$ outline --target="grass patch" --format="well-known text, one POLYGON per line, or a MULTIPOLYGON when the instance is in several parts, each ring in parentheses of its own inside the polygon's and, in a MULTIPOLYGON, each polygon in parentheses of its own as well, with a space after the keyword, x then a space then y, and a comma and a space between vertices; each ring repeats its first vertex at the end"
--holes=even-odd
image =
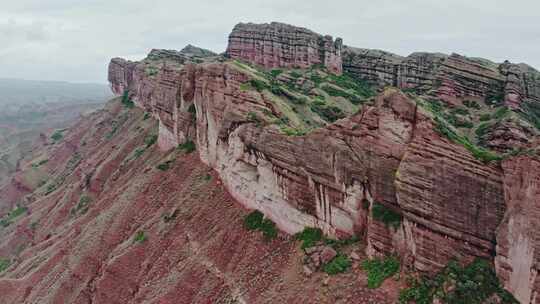
POLYGON ((126 108, 130 109, 134 107, 134 104, 129 95, 129 91, 127 90, 125 90, 122 96, 121 102, 126 108))
POLYGON ((491 120, 491 114, 482 114, 479 118, 479 120, 483 122, 491 120))
POLYGON ((328 122, 334 122, 345 117, 345 115, 341 109, 335 106, 331 105, 327 105, 324 100, 322 100, 318 99, 313 102, 310 107, 311 111, 317 114, 323 119, 328 122))
POLYGON ((493 268, 489 262, 477 258, 474 262, 465 267, 463 267, 454 261, 450 262, 442 271, 433 278, 424 277, 420 280, 414 279, 410 280, 409 285, 411 287, 401 290, 398 303, 405 304, 411 303, 424 304, 432 303, 436 297, 444 303, 453 304, 480 304, 493 295, 497 294, 505 304, 519 303, 508 291, 504 290, 499 281, 493 268))
POLYGON ((396 229, 400 226, 402 219, 402 215, 396 212, 382 204, 375 202, 372 208, 372 215, 375 220, 383 222, 387 227, 392 227, 396 229))
POLYGON ((478 110, 481 108, 480 104, 478 102, 469 100, 464 100, 463 103, 467 108, 472 108, 478 110))
POLYGON ((50 160, 46 159, 43 159, 45 160, 42 160, 36 163, 33 163, 31 166, 34 168, 38 168, 43 165, 47 163, 50 160))
POLYGON ((279 69, 272 69, 270 72, 271 76, 275 78, 276 77, 280 75, 282 72, 283 74, 283 70, 279 69))
POLYGON ((150 148, 152 146, 156 143, 158 139, 158 135, 153 134, 155 135, 150 135, 145 138, 144 143, 146 148, 150 148))
POLYGON ((172 160, 168 160, 168 161, 161 163, 156 166, 157 169, 163 171, 168 171, 166 170, 170 169, 171 165, 174 161, 172 160))
POLYGON ((142 243, 146 241, 147 241, 148 237, 146 235, 144 231, 140 230, 141 231, 137 231, 136 235, 135 233, 134 239, 133 241, 137 243, 142 243))
POLYGON ((477 159, 485 163, 496 161, 500 161, 502 158, 498 155, 485 149, 479 147, 471 143, 468 138, 457 134, 447 126, 443 120, 438 117, 435 117, 435 130, 440 134, 444 136, 450 140, 454 142, 462 145, 477 159))
POLYGON ((362 97, 367 98, 371 97, 375 95, 375 91, 364 81, 357 78, 351 74, 343 73, 342 75, 338 75, 330 74, 328 78, 330 81, 342 88, 349 89, 353 90, 356 94, 362 97))
POLYGON ((178 149, 183 151, 187 154, 189 154, 195 151, 196 150, 196 146, 194 142, 191 140, 187 140, 187 141, 183 143, 178 145, 178 149))
POLYGON ((493 115, 493 118, 499 120, 503 118, 509 114, 510 112, 510 110, 506 107, 502 107, 498 109, 497 110, 493 115))
POLYGON ((6 215, 1 219, 0 220, 0 225, 4 227, 6 227, 12 224, 18 217, 22 215, 28 211, 28 209, 29 208, 25 207, 18 206, 6 215))
POLYGON ((244 227, 249 230, 257 230, 262 232, 265 240, 269 240, 273 239, 277 237, 277 230, 274 223, 270 219, 264 218, 264 215, 260 211, 256 210, 248 214, 244 219, 244 227))
POLYGON ((361 266, 363 270, 367 272, 368 280, 368 288, 372 289, 377 288, 388 278, 394 275, 398 272, 400 267, 400 263, 398 259, 393 256, 382 258, 377 258, 363 261, 361 266))
POLYGON ((57 130, 51 135, 51 139, 52 139, 54 143, 56 143, 62 140, 63 138, 63 130, 57 130))
POLYGON ((361 103, 362 99, 359 97, 355 95, 328 85, 321 86, 322 90, 323 90, 331 96, 336 97, 342 97, 349 100, 352 103, 356 105, 361 103))
POLYGON ((86 195, 82 195, 79 200, 78 204, 71 210, 71 214, 74 215, 80 214, 84 214, 88 211, 91 201, 92 201, 90 197, 86 195))
POLYGON ((352 264, 350 260, 346 255, 338 254, 335 258, 330 261, 330 262, 323 266, 323 271, 330 275, 334 275, 336 274, 345 272, 350 268, 352 264))
POLYGON ((11 262, 8 258, 0 257, 0 273, 4 271, 10 266, 11 262))
POLYGON ((317 228, 309 227, 305 227, 304 230, 296 234, 295 235, 295 239, 302 241, 302 243, 301 248, 304 249, 315 246, 317 243, 323 239, 323 234, 321 229, 317 228))

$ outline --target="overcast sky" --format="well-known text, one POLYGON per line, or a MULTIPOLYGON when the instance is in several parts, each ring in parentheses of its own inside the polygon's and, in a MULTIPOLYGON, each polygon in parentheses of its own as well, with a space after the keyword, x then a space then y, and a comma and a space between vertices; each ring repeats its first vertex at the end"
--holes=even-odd
POLYGON ((119 56, 138 60, 153 48, 180 49, 189 43, 219 52, 225 51, 228 33, 236 23, 280 21, 309 28, 319 33, 342 37, 345 44, 357 47, 382 49, 403 55, 416 51, 456 52, 468 56, 482 57, 501 62, 507 59, 513 62, 526 62, 538 69, 540 65, 540 0, 448 0, 444 1, 426 0, 403 0, 399 1, 379 0, 323 0, 237 0, 222 1, 194 0, 22 0, 12 1, 2 0, 0 15, 0 77, 106 83, 107 65, 110 58, 119 56))

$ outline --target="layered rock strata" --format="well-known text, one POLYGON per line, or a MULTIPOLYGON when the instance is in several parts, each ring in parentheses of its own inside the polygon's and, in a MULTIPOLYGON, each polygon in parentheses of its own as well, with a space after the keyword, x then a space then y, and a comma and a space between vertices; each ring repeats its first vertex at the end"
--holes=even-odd
POLYGON ((267 68, 277 68, 281 67, 294 68, 307 68, 315 64, 320 64, 326 67, 331 71, 337 74, 341 74, 342 70, 342 62, 341 55, 342 41, 339 37, 335 40, 330 36, 323 36, 307 29, 276 22, 268 24, 241 23, 236 25, 229 37, 229 42, 226 53, 231 58, 244 60, 258 64, 267 68))
POLYGON ((521 156, 503 162, 505 199, 508 210, 497 232, 497 255, 495 259, 497 272, 505 287, 522 303, 540 303, 540 297, 538 293, 540 289, 540 279, 538 275, 540 260, 540 237, 537 232, 540 225, 540 160, 526 156, 521 156))
MULTIPOLYGON (((266 127, 248 119, 250 113, 272 112, 272 101, 259 91, 241 89, 253 76, 227 61, 213 60, 197 64, 166 59, 151 63, 147 60, 137 63, 113 58, 109 67, 109 78, 113 90, 117 95, 127 93, 137 105, 152 113, 159 121, 159 146, 165 150, 191 139, 195 141, 201 160, 217 171, 231 194, 246 207, 260 210, 286 232, 295 233, 307 226, 316 227, 333 236, 357 235, 366 238, 368 255, 399 254, 406 266, 427 273, 436 273, 452 259, 467 263, 478 257, 496 260, 498 272, 506 286, 524 303, 536 303, 536 261, 533 229, 538 226, 533 217, 534 213, 522 211, 538 201, 539 178, 525 169, 535 167, 536 161, 512 159, 500 165, 481 163, 463 147, 444 138, 434 131, 431 115, 398 90, 388 89, 378 96, 372 105, 364 105, 357 114, 304 136, 288 136, 271 127, 266 127), (389 223, 373 214, 382 209, 400 220, 389 223), (156 67, 156 73, 148 73, 148 67, 156 67)), ((495 68, 485 62, 456 55, 417 53, 405 58, 377 52, 347 49, 344 53, 344 69, 378 83, 435 92, 450 101, 460 98, 495 96, 501 92, 510 106, 537 99, 534 72, 520 67, 520 73, 506 63, 495 68)), ((242 48, 232 32, 228 55, 268 67, 291 67, 291 61, 271 51, 254 52, 254 46, 242 48), (260 57, 266 52, 272 55, 260 57)), ((269 31, 278 36, 269 43, 290 39, 289 32, 269 31)), ((315 64, 308 55, 302 65, 315 64)), ((258 45, 251 34, 251 42, 242 45, 258 45)), ((501 127, 501 133, 514 133, 501 127)), ((238 25, 245 29, 253 25, 238 25)), ((288 53, 294 59, 298 53, 288 53)))
POLYGON ((489 102, 501 102, 516 110, 524 100, 540 101, 540 73, 525 64, 513 64, 507 61, 502 64, 497 64, 486 60, 466 57, 457 54, 447 55, 436 53, 414 53, 406 57, 401 57, 391 53, 375 50, 358 49, 346 46, 343 50, 343 70, 377 85, 391 85, 406 89, 413 89, 423 92, 431 92, 444 100, 454 103, 458 99, 480 98, 489 102))
MULTIPOLYGON (((428 272, 435 272, 452 258, 470 260, 475 256, 489 257, 494 253, 495 230, 505 211, 500 168, 485 165, 474 159, 463 147, 455 145, 442 138, 432 130, 431 120, 413 102, 397 91, 387 91, 376 99, 375 106, 365 106, 360 113, 303 137, 287 136, 271 128, 261 128, 246 119, 247 112, 270 110, 259 92, 241 90, 240 85, 250 79, 248 75, 228 64, 209 63, 200 65, 187 65, 173 77, 177 85, 173 95, 171 85, 161 87, 150 81, 153 90, 143 95, 136 94, 141 88, 130 83, 112 84, 113 88, 131 88, 130 94, 138 105, 151 105, 160 120, 160 144, 165 150, 181 140, 179 134, 194 136, 201 159, 217 171, 233 196, 247 207, 260 210, 286 232, 295 233, 307 226, 319 227, 332 236, 364 235, 368 241, 369 252, 374 255, 396 252, 407 258, 415 268, 428 272), (402 215, 403 221, 397 226, 390 226, 371 216, 371 210, 376 204, 402 215), (196 134, 181 128, 182 120, 168 122, 171 117, 183 117, 189 113, 186 109, 193 104, 196 109, 196 134), (168 117, 162 113, 177 113, 168 117)), ((119 65, 112 63, 112 75, 122 74, 115 70, 119 65)), ((171 72, 165 69, 159 73, 166 75, 171 72)), ((134 75, 125 79, 139 79, 134 75)))

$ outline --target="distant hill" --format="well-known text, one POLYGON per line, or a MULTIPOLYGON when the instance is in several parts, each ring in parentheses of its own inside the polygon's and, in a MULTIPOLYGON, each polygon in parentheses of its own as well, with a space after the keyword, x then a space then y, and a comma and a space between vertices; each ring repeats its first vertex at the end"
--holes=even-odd
POLYGON ((16 104, 62 102, 87 102, 91 103, 96 102, 103 102, 112 96, 109 88, 107 84, 85 83, 75 83, 56 81, 43 81, 12 79, 0 78, 0 104, 16 104))

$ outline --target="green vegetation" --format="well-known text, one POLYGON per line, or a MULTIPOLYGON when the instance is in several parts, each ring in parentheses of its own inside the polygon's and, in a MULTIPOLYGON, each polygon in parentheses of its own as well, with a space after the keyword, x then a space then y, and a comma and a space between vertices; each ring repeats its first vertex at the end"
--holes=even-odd
POLYGON ((387 227, 392 227, 396 229, 401 225, 402 215, 396 212, 389 208, 384 205, 377 202, 374 202, 372 209, 372 213, 373 219, 383 222, 387 227))
POLYGON ((154 145, 157 141, 158 137, 158 135, 154 134, 146 137, 144 141, 145 145, 145 148, 149 148, 154 145))
POLYGON ((150 113, 149 112, 145 112, 143 118, 143 120, 146 120, 150 118, 150 113))
POLYGON ((129 96, 129 91, 127 90, 125 90, 122 97, 121 101, 124 106, 129 109, 130 109, 134 107, 134 103, 133 102, 129 96))
POLYGON ((301 241, 301 248, 304 249, 317 245, 317 243, 322 242, 327 245, 331 246, 333 248, 338 251, 343 247, 350 245, 359 241, 358 237, 354 236, 346 239, 341 239, 337 240, 324 237, 322 230, 319 228, 305 227, 302 231, 294 235, 295 239, 301 241))
POLYGON ((134 238, 134 242, 138 243, 142 243, 146 241, 148 238, 143 230, 138 230, 134 238))
POLYGON ((453 304, 475 304, 486 303, 484 301, 496 293, 504 304, 519 303, 510 293, 503 289, 499 282, 493 267, 485 260, 478 259, 464 268, 455 261, 450 262, 443 270, 432 279, 425 277, 420 280, 415 279, 411 279, 409 283, 409 288, 404 289, 400 292, 399 303, 404 304, 412 303, 421 304, 427 304, 432 303, 436 297, 444 303, 453 304))
POLYGON ((38 168, 43 165, 47 163, 48 161, 48 159, 43 159, 36 163, 33 163, 31 166, 34 168, 38 168))
POLYGON ((493 126, 493 124, 492 123, 484 122, 479 125, 475 131, 475 133, 477 136, 477 137, 481 139, 484 135, 486 135, 493 126))
POLYGON ((8 258, 0 257, 0 273, 1 273, 7 269, 10 266, 11 262, 8 258))
POLYGON ((267 84, 263 81, 256 79, 251 79, 249 82, 250 86, 256 90, 256 91, 261 92, 265 89, 268 88, 267 84))
POLYGON ((271 76, 275 78, 276 77, 280 75, 282 72, 283 74, 283 70, 279 69, 272 69, 270 72, 271 76))
POLYGON ((28 209, 29 208, 25 207, 18 206, 6 215, 1 219, 0 220, 0 225, 4 227, 6 227, 12 224, 18 217, 22 215, 28 211, 28 209))
POLYGON ((171 165, 174 161, 175 160, 170 160, 166 161, 162 163, 158 164, 156 168, 162 171, 168 171, 166 170, 170 169, 171 165))
POLYGON ((352 264, 350 260, 346 255, 338 254, 335 258, 330 261, 330 262, 323 266, 323 271, 327 273, 327 274, 334 275, 340 273, 346 272, 351 266, 352 264))
POLYGON ((265 240, 269 240, 273 239, 277 237, 277 230, 274 223, 270 219, 264 218, 264 215, 259 211, 255 210, 249 214, 244 218, 244 227, 249 230, 258 230, 262 232, 265 240))
POLYGON ((137 147, 134 151, 134 158, 138 158, 138 157, 142 156, 143 153, 144 155, 145 149, 140 147, 138 149, 137 147))
POLYGON ((368 280, 368 288, 377 288, 388 278, 394 275, 399 272, 400 264, 399 260, 393 256, 389 256, 384 258, 377 258, 363 261, 361 267, 362 265, 363 270, 367 272, 368 280))
POLYGON ((301 248, 304 249, 315 246, 318 242, 322 240, 323 236, 322 230, 318 228, 306 227, 304 230, 300 232, 295 235, 295 239, 302 241, 302 243, 301 248))
POLYGON ((306 130, 297 129, 285 126, 281 126, 280 130, 288 136, 302 136, 308 133, 307 132, 306 130))
POLYGON ((489 105, 494 105, 501 104, 504 100, 504 92, 495 88, 495 90, 490 90, 487 94, 485 99, 485 103, 489 105))
POLYGON ((316 99, 311 105, 310 109, 315 113, 316 113, 324 119, 329 122, 334 122, 339 119, 341 119, 345 117, 345 115, 341 109, 335 106, 331 105, 327 105, 324 100, 318 99, 316 99))
POLYGON ((343 97, 347 99, 352 103, 354 104, 358 104, 362 102, 361 98, 355 95, 328 85, 323 85, 325 86, 320 87, 331 96, 336 97, 343 97))
POLYGON ((80 214, 84 214, 88 211, 90 204, 92 200, 91 197, 90 197, 86 195, 82 195, 79 200, 78 204, 71 210, 71 214, 74 215, 80 214))
POLYGON ((499 120, 503 118, 508 114, 510 113, 510 110, 506 107, 502 107, 498 109, 497 110, 493 115, 493 118, 499 120))
POLYGON ((247 121, 255 123, 258 127, 259 126, 261 125, 261 121, 257 114, 254 112, 251 111, 247 113, 246 121, 247 119, 247 121))
POLYGON ((481 108, 479 103, 475 101, 468 100, 464 100, 466 101, 463 101, 463 103, 466 107, 471 108, 478 110, 481 108))
POLYGON ((539 130, 540 130, 540 104, 535 102, 529 102, 523 102, 521 105, 522 110, 519 114, 528 121, 539 130))
POLYGON ((52 134, 51 139, 56 143, 62 140, 63 138, 63 131, 65 130, 57 130, 52 134))
POLYGON ((187 141, 183 143, 178 145, 178 149, 183 151, 187 154, 189 154, 195 151, 196 150, 196 146, 194 142, 193 141, 188 139, 187 141))
POLYGON ((324 241, 325 244, 330 246, 336 250, 338 250, 342 248, 343 247, 359 242, 361 240, 356 236, 352 236, 352 237, 344 239, 333 239, 325 238, 324 241))
POLYGON ((339 86, 339 87, 352 90, 358 95, 365 98, 371 97, 375 95, 375 93, 371 87, 364 81, 357 78, 352 75, 347 73, 343 73, 342 75, 338 75, 330 74, 328 77, 331 82, 339 86))
POLYGON ((479 118, 480 122, 481 120, 482 122, 491 120, 491 115, 486 113, 487 114, 482 114, 479 118))

